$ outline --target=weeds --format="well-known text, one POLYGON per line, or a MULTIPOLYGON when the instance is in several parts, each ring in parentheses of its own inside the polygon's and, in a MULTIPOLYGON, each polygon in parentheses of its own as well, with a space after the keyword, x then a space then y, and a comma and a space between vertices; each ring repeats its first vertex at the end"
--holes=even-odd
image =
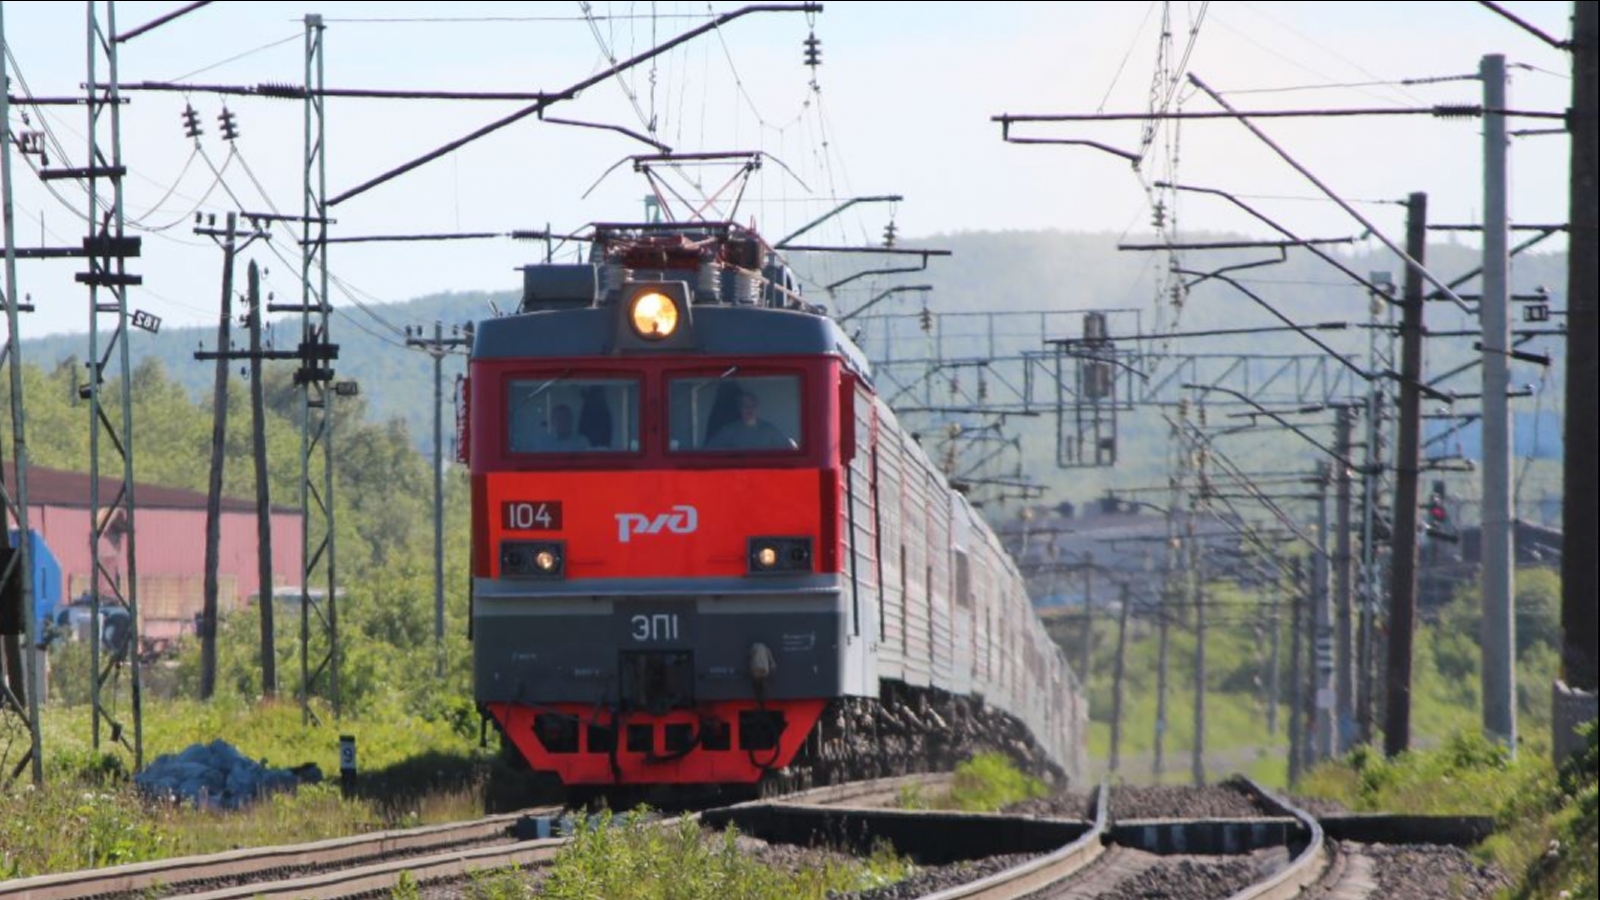
POLYGON ((533 889, 526 874, 516 865, 469 873, 467 889, 465 893, 466 900, 529 900, 533 894, 533 889))
POLYGON ((995 812, 1018 802, 1048 796, 1050 788, 1041 781, 1019 770, 1009 758, 1000 753, 982 753, 957 766, 949 792, 927 796, 919 785, 899 791, 898 804, 903 809, 947 809, 971 812, 995 812))
POLYGON ((390 900, 421 900, 420 886, 409 870, 400 872, 395 884, 390 891, 390 900))
POLYGON ((1600 806, 1596 785, 1597 753, 1594 728, 1590 726, 1588 751, 1556 772, 1543 754, 1528 749, 1515 759, 1502 747, 1471 731, 1454 735, 1436 750, 1407 752, 1389 760, 1370 748, 1360 747, 1342 760, 1319 765, 1299 785, 1301 793, 1339 800, 1353 810, 1442 815, 1457 814, 1494 815, 1496 832, 1475 850, 1521 882, 1509 896, 1517 900, 1564 897, 1587 898, 1597 897, 1597 810, 1600 806))
MULTIPOLYGON (((886 846, 877 847, 869 859, 825 863, 821 866, 793 872, 771 867, 751 857, 735 830, 709 834, 688 818, 664 825, 646 826, 646 813, 637 810, 619 818, 603 812, 592 827, 581 830, 559 854, 541 888, 541 897, 553 900, 587 900, 598 897, 619 900, 822 900, 830 895, 869 889, 902 880, 912 867, 886 846)), ((482 900, 507 900, 498 896, 482 900)))

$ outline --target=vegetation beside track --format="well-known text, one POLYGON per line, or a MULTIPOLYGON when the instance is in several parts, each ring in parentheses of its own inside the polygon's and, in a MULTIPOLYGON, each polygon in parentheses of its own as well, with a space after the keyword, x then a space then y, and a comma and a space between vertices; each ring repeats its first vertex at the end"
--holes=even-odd
MULTIPOLYGON (((1208 773, 1216 779, 1238 771, 1272 787, 1287 787, 1289 705, 1285 699, 1277 704, 1275 733, 1268 733, 1272 627, 1271 586, 1251 590, 1215 581, 1206 587, 1213 618, 1207 633, 1207 698, 1205 744, 1208 773)), ((1158 640, 1153 610, 1137 598, 1127 640, 1119 777, 1131 783, 1189 783, 1193 735, 1194 637, 1188 623, 1193 610, 1179 609, 1170 630, 1168 706, 1163 776, 1152 775, 1156 711, 1158 640)), ((1446 604, 1421 611, 1415 645, 1412 732, 1416 747, 1440 747, 1458 733, 1480 727, 1479 622, 1481 600, 1475 586, 1468 585, 1446 604)), ((1560 578, 1548 568, 1522 568, 1516 571, 1518 720, 1528 753, 1547 754, 1550 723, 1550 686, 1558 666, 1560 578)), ((1086 692, 1090 703, 1089 754, 1094 777, 1102 773, 1109 757, 1117 621, 1114 608, 1097 607, 1093 623, 1091 663, 1086 692)), ((1279 587, 1279 696, 1288 697, 1291 651, 1289 593, 1279 587)), ((1076 669, 1082 657, 1082 616, 1068 615, 1046 621, 1076 669)))
POLYGON ((1521 873, 1517 886, 1504 896, 1513 900, 1573 900, 1597 897, 1597 770, 1600 766, 1594 725, 1588 727, 1588 750, 1557 771, 1543 754, 1525 751, 1513 759, 1506 749, 1470 731, 1455 735, 1435 750, 1409 752, 1388 760, 1374 750, 1360 749, 1344 758, 1318 766, 1297 789, 1304 794, 1338 801, 1357 812, 1383 811, 1435 815, 1468 814, 1493 815, 1497 831, 1475 851, 1508 872, 1521 873))
POLYGON ((957 765, 948 789, 930 794, 917 785, 903 789, 897 803, 903 808, 957 810, 969 812, 997 812, 1016 803, 1048 796, 1051 790, 1044 782, 1020 770, 1010 758, 999 752, 980 753, 957 765))
POLYGON ((820 900, 833 895, 884 886, 906 878, 914 867, 887 847, 880 847, 867 860, 838 859, 799 866, 771 865, 742 843, 737 831, 708 832, 687 817, 665 828, 644 828, 645 814, 637 811, 618 818, 605 814, 593 826, 580 829, 572 844, 563 849, 542 882, 539 896, 556 900, 588 900, 595 897, 624 900, 820 900))

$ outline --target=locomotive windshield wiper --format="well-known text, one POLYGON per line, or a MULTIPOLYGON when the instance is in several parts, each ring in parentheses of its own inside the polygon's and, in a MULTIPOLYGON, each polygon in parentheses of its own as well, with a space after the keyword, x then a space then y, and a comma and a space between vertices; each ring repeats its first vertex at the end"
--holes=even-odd
POLYGON ((569 377, 573 371, 569 368, 542 383, 517 402, 512 410, 513 414, 523 407, 534 400, 552 387, 569 377))

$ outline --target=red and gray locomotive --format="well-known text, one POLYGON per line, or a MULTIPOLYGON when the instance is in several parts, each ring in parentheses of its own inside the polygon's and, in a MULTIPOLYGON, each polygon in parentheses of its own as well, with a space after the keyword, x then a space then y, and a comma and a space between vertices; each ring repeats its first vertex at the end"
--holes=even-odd
POLYGON ((730 223, 595 225, 589 262, 527 266, 520 309, 477 325, 466 387, 473 516, 472 620, 476 700, 523 759, 569 786, 740 784, 884 773, 931 763, 915 756, 957 745, 945 731, 965 726, 999 741, 988 715, 1013 723, 1018 743, 1073 777, 1081 768, 1086 706, 1076 680, 1033 612, 1021 578, 993 532, 941 475, 875 392, 866 360, 834 320, 802 300, 792 273, 755 232, 730 223))

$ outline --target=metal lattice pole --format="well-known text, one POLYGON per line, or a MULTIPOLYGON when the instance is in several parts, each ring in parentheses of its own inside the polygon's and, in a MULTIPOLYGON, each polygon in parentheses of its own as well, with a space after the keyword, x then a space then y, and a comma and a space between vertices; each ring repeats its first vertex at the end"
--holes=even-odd
MULTIPOLYGON (((0 675, 0 717, 18 716, 29 733, 29 750, 9 772, 0 773, 7 785, 29 768, 33 785, 43 784, 41 737, 39 727, 39 675, 35 633, 36 623, 27 488, 28 458, 19 320, 11 150, 13 139, 10 129, 9 78, 7 70, 3 4, 0 4, 0 202, 3 206, 4 293, 0 297, 6 315, 7 337, 0 364, 8 368, 15 481, 8 485, 0 476, 0 498, 17 524, 19 541, 0 578, 0 596, 14 593, 21 617, 21 645, 8 641, 7 653, 20 653, 24 698, 19 698, 12 688, 11 673, 19 668, 16 660, 8 660, 8 671, 0 675)), ((0 528, 0 540, 5 539, 4 528, 0 528)))
POLYGON ((302 389, 302 484, 301 702, 305 719, 315 719, 310 700, 324 674, 335 718, 341 713, 333 458, 332 360, 336 350, 328 343, 330 308, 328 300, 327 242, 323 38, 325 28, 320 14, 305 17, 305 131, 303 221, 306 237, 302 244, 302 302, 297 308, 302 317, 301 366, 294 379, 302 389), (314 665, 311 647, 313 617, 322 628, 326 641, 326 653, 314 665), (319 574, 326 578, 325 594, 316 599, 312 586, 319 574), (321 528, 314 528, 313 517, 321 518, 321 528))
POLYGON ((125 238, 120 121, 121 108, 114 3, 107 0, 102 21, 99 2, 90 2, 87 13, 87 79, 88 155, 86 169, 73 174, 86 180, 91 250, 87 272, 78 277, 89 286, 89 384, 91 555, 90 601, 92 629, 99 632, 104 592, 126 607, 129 623, 126 638, 102 666, 100 634, 91 636, 93 747, 99 750, 102 720, 110 726, 109 738, 132 751, 135 771, 143 766, 141 673, 138 664, 140 634, 135 515, 135 491, 127 288, 142 281, 126 271, 126 257, 138 253, 135 242, 125 238), (104 686, 124 663, 128 663, 133 741, 129 746, 123 727, 106 708, 104 686), (108 412, 103 395, 106 372, 114 357, 117 377, 113 410, 108 412), (110 445, 113 495, 108 503, 102 495, 103 450, 110 445), (110 202, 101 200, 102 182, 110 183, 110 202), (103 59, 107 78, 101 84, 96 74, 103 59), (122 558, 122 571, 107 568, 108 558, 114 562, 122 558), (109 319, 109 336, 102 342, 102 326, 109 319))

